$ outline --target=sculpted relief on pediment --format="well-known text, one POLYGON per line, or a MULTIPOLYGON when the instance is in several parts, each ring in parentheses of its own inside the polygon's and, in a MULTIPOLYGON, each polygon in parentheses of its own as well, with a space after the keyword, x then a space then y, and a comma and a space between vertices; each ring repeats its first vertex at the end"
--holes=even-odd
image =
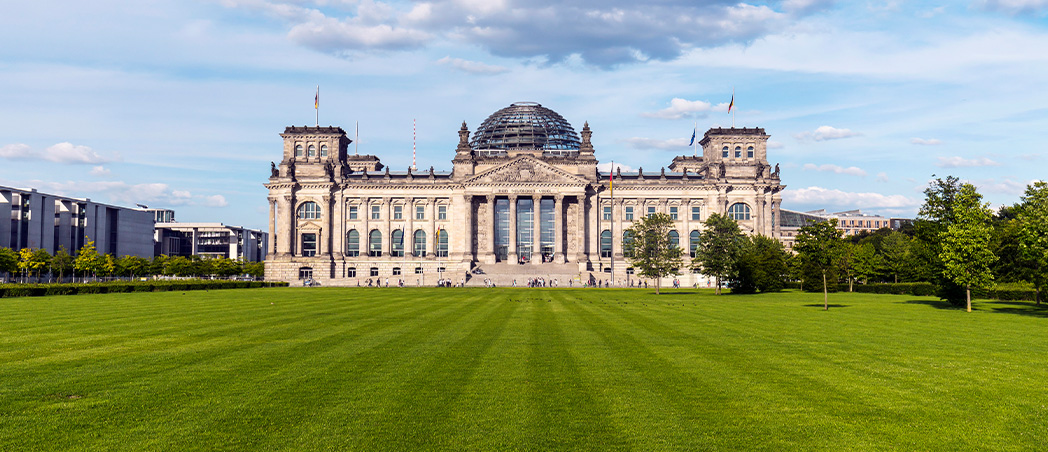
POLYGON ((553 167, 531 159, 520 159, 475 177, 469 182, 478 183, 518 183, 527 182, 550 183, 576 183, 580 182, 576 177, 560 171, 553 167))

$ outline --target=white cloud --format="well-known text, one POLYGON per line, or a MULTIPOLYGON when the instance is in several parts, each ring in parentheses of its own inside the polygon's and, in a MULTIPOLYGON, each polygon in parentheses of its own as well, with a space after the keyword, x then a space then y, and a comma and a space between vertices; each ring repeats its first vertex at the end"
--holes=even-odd
POLYGON ((614 163, 614 167, 612 167, 612 162, 606 163, 601 163, 597 165, 597 169, 602 172, 606 173, 615 169, 620 170, 624 172, 636 171, 636 169, 624 164, 618 163, 614 163))
POLYGON ((785 0, 782 4, 784 10, 791 13, 807 13, 830 7, 834 2, 834 0, 785 0))
POLYGON ((998 11, 1010 14, 1037 13, 1041 13, 1048 8, 1048 0, 979 0, 975 3, 986 10, 998 11))
POLYGON ((878 182, 882 182, 886 183, 889 182, 889 178, 886 172, 880 172, 877 174, 876 181, 878 182))
POLYGON ((952 157, 939 157, 936 166, 943 168, 977 167, 990 166, 1000 166, 1000 163, 997 162, 985 157, 981 157, 973 159, 968 159, 957 156, 952 157))
POLYGON ((10 144, 0 147, 0 158, 15 160, 22 159, 29 159, 37 157, 35 153, 29 145, 18 143, 10 144))
POLYGON ((203 205, 210 207, 224 207, 228 206, 228 203, 223 195, 212 195, 210 196, 205 196, 202 202, 203 205))
POLYGON ((680 98, 673 98, 670 102, 670 106, 664 109, 654 112, 649 112, 641 113, 641 116, 646 117, 662 119, 680 119, 686 117, 692 118, 705 117, 710 111, 727 111, 728 103, 719 104, 715 106, 708 102, 696 100, 692 101, 680 98))
POLYGON ((815 186, 805 188, 784 190, 783 199, 792 203, 819 206, 837 206, 859 208, 906 208, 919 206, 924 202, 920 199, 909 198, 901 195, 886 195, 869 192, 864 193, 856 192, 847 192, 837 189, 829 189, 815 186))
POLYGON ((991 179, 972 180, 970 182, 978 187, 979 191, 986 193, 1003 194, 1003 195, 1018 196, 1023 194, 1027 186, 1037 181, 1035 180, 1024 182, 1017 181, 1010 179, 1001 179, 1001 180, 990 178, 991 179))
POLYGON ((942 144, 942 141, 938 139, 927 139, 916 137, 910 139, 911 144, 920 145, 938 145, 942 144))
POLYGON ((803 166, 803 170, 813 170, 823 172, 831 172, 837 174, 843 174, 866 177, 867 173, 866 171, 854 166, 846 168, 837 165, 831 164, 816 165, 811 163, 808 163, 803 166))
POLYGON ((690 141, 690 136, 687 138, 681 138, 665 140, 654 139, 650 138, 636 137, 627 138, 622 140, 626 145, 632 148, 642 150, 652 149, 667 150, 678 150, 687 149, 690 141))
POLYGON ((504 73, 510 71, 506 67, 494 65, 489 65, 484 63, 445 56, 437 61, 438 64, 446 65, 467 73, 482 75, 492 75, 504 73))
POLYGON ((111 175, 111 171, 103 166, 99 165, 92 168, 90 172, 89 171, 90 175, 98 177, 107 177, 111 175))
POLYGON ((823 141, 848 138, 862 135, 861 133, 855 132, 849 129, 843 129, 830 126, 821 126, 813 131, 794 134, 795 138, 801 141, 807 141, 811 140, 816 141, 823 141))
POLYGON ((97 164, 109 161, 87 146, 77 145, 67 142, 59 143, 47 148, 42 155, 44 159, 54 162, 72 164, 97 164))

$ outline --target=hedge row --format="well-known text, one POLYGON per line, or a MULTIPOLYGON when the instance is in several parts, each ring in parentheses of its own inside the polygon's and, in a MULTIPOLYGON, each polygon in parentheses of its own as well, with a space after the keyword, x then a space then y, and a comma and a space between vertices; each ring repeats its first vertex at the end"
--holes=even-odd
POLYGON ((278 287, 287 287, 288 283, 282 282, 238 281, 216 280, 192 280, 166 281, 113 282, 80 284, 12 284, 0 285, 0 298, 61 295, 140 292, 156 292, 245 288, 278 287))
MULTIPOLYGON (((851 287, 855 293, 862 293, 889 294, 922 296, 935 295, 936 290, 936 286, 927 282, 911 282, 909 283, 885 283, 863 284, 855 284, 851 287)), ((838 284, 838 292, 847 292, 849 289, 849 284, 838 284)))

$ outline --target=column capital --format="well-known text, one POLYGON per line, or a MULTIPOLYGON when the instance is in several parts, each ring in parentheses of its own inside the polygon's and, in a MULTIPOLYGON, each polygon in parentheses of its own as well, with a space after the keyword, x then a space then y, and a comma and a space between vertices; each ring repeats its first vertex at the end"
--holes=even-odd
POLYGON ((561 194, 559 193, 555 195, 554 198, 557 203, 562 203, 565 197, 563 194, 561 194))
POLYGON ((382 203, 387 204, 389 204, 390 203, 392 198, 390 197, 382 197, 381 199, 382 203))
POLYGON ((496 196, 492 194, 487 194, 489 195, 485 195, 486 200, 490 203, 490 202, 494 202, 496 196))

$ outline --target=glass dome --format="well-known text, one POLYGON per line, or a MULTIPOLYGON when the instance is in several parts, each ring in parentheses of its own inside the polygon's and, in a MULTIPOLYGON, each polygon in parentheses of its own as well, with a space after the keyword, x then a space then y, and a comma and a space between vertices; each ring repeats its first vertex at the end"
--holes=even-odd
POLYGON ((565 119, 554 111, 532 102, 517 102, 492 114, 478 127, 470 143, 471 148, 485 155, 505 155, 505 151, 522 149, 544 150, 543 154, 554 156, 577 155, 580 144, 579 136, 565 119))

